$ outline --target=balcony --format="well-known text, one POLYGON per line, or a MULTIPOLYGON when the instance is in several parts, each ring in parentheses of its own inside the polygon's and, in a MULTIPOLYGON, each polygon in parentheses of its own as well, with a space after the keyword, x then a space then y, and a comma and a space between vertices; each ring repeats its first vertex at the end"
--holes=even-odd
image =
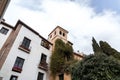
POLYGON ((50 49, 50 45, 47 41, 43 40, 41 42, 41 46, 43 46, 45 48, 49 50, 50 49))
POLYGON ((44 69, 42 70, 48 71, 48 63, 41 61, 38 67, 41 69, 44 69))
POLYGON ((25 46, 21 43, 20 42, 19 49, 28 53, 30 53, 31 49, 31 47, 27 47, 25 46))
POLYGON ((21 73, 22 70, 23 69, 15 66, 12 68, 12 72, 13 71, 21 73))

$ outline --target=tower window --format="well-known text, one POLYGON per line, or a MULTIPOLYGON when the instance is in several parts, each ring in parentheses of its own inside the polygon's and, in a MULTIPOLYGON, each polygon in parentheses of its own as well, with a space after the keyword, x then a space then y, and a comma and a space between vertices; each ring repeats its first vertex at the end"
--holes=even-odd
POLYGON ((65 36, 65 33, 63 33, 63 36, 65 36))
POLYGON ((52 38, 52 35, 50 35, 50 38, 52 38))
POLYGON ((62 33, 60 30, 59 34, 61 35, 62 33))
POLYGON ((55 30, 54 35, 56 35, 56 31, 55 30))

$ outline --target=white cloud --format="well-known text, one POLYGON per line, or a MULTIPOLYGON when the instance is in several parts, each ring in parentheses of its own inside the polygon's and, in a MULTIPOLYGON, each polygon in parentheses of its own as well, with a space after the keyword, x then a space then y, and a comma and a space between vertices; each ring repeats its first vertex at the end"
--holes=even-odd
MULTIPOLYGON (((59 25, 69 31, 69 40, 74 43, 74 47, 75 51, 80 50, 78 51, 83 52, 87 54, 92 53, 91 39, 93 35, 97 40, 97 41, 102 40, 104 40, 108 42, 115 48, 119 50, 119 45, 118 45, 120 40, 119 36, 120 30, 119 26, 120 26, 119 22, 120 20, 120 16, 116 14, 117 13, 111 11, 107 11, 107 10, 102 13, 96 14, 93 8, 92 8, 87 5, 82 5, 88 3, 89 5, 90 0, 87 2, 87 0, 85 0, 86 2, 81 3, 83 0, 75 0, 75 3, 74 1, 64 0, 59 1, 57 0, 42 0, 41 6, 42 10, 43 11, 39 10, 35 11, 35 10, 22 7, 13 3, 16 0, 12 1, 10 2, 12 2, 7 11, 5 17, 6 21, 10 23, 11 24, 15 24, 15 22, 19 19, 23 20, 26 23, 41 34, 42 36, 47 38, 47 35, 57 26, 55 25, 59 25), (78 4, 78 1, 82 1, 80 2, 78 4)), ((34 7, 34 4, 33 5, 34 7)))

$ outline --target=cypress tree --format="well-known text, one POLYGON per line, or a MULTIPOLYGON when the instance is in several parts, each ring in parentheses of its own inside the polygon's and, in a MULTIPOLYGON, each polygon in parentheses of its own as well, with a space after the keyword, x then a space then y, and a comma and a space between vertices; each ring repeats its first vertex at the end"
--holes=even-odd
POLYGON ((103 41, 100 41, 99 43, 102 50, 106 55, 115 57, 116 59, 120 60, 120 52, 119 52, 110 46, 107 42, 103 41))
POLYGON ((93 43, 92 45, 94 50, 92 51, 96 52, 98 52, 90 55, 85 56, 83 59, 83 60, 73 64, 72 65, 70 69, 71 70, 72 80, 120 80, 120 74, 119 76, 120 72, 120 53, 116 50, 113 48, 106 42, 101 41, 99 42, 100 46, 97 43, 94 38, 92 39, 93 43), (100 48, 100 53, 99 51, 100 48), (97 53, 99 52, 100 54, 97 53), (97 47, 99 46, 99 48, 97 47))
POLYGON ((101 48, 100 47, 94 38, 93 36, 92 38, 92 45, 94 53, 98 54, 98 53, 102 52, 101 48))

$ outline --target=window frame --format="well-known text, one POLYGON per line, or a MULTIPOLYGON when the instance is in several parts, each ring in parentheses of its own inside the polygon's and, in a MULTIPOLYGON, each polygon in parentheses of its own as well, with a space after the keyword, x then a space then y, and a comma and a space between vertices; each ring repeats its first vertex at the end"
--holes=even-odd
POLYGON ((7 35, 8 31, 10 30, 4 27, 3 26, 0 30, 0 34, 1 33, 5 35, 7 35))
POLYGON ((64 38, 65 37, 65 33, 63 33, 64 38))
POLYGON ((46 55, 43 53, 42 52, 40 62, 38 67, 43 70, 48 71, 48 63, 46 62, 47 58, 47 55, 46 55))
POLYGON ((38 75, 37 80, 44 80, 44 73, 38 72, 38 75))
POLYGON ((31 40, 28 38, 26 37, 25 36, 19 46, 19 49, 25 52, 30 53, 31 49, 30 43, 31 45, 31 40))
POLYGON ((47 49, 49 50, 50 48, 50 44, 46 41, 43 39, 41 41, 41 46, 42 46, 47 49))
POLYGON ((56 35, 56 31, 55 30, 54 35, 56 35))
POLYGON ((59 34, 62 35, 62 31, 59 31, 59 34))
POLYGON ((17 57, 13 66, 12 71, 13 71, 21 73, 25 60, 26 59, 20 58, 22 57, 17 57))
POLYGON ((50 38, 52 38, 52 35, 50 35, 50 38))
POLYGON ((59 76, 59 80, 64 80, 64 74, 60 74, 59 76))
POLYGON ((28 49, 29 49, 31 41, 29 38, 25 37, 24 38, 21 45, 28 49))
POLYGON ((10 80, 12 80, 15 76, 16 80, 18 79, 18 76, 15 75, 11 75, 10 80))
POLYGON ((41 61, 39 62, 46 62, 47 58, 47 55, 46 55, 42 53, 41 56, 41 61))

